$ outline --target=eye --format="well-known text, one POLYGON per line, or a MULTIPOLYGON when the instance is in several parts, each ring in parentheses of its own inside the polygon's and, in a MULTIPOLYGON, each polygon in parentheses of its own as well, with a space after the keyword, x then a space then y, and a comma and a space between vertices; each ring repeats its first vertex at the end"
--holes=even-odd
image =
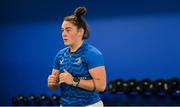
POLYGON ((72 30, 66 30, 68 32, 72 30))
POLYGON ((62 30, 61 28, 61 32, 64 32, 63 28, 62 30))

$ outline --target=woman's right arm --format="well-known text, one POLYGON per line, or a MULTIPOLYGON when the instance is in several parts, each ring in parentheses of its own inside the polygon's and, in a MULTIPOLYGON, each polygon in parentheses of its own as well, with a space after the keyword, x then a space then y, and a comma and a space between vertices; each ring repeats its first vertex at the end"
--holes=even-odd
POLYGON ((53 69, 51 75, 48 76, 48 88, 53 89, 51 90, 55 90, 59 88, 59 77, 60 71, 56 69, 53 69))

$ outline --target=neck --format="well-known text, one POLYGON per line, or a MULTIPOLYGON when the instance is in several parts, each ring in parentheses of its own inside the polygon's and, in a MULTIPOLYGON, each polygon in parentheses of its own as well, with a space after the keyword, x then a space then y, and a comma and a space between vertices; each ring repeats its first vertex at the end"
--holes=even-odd
POLYGON ((71 46, 70 45, 70 50, 71 52, 75 52, 80 48, 83 43, 83 41, 81 41, 77 43, 71 46))

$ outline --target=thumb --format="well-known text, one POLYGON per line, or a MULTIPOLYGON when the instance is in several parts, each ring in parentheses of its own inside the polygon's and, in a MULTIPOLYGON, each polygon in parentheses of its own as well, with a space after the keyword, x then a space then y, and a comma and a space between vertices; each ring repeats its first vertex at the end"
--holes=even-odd
POLYGON ((70 73, 65 69, 64 69, 64 73, 70 73))
POLYGON ((58 71, 53 70, 52 73, 52 75, 59 75, 61 73, 58 71))

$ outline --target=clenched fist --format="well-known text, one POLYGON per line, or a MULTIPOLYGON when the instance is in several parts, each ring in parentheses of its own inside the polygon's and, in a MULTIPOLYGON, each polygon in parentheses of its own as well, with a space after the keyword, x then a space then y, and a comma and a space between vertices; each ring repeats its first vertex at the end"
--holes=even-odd
POLYGON ((59 76, 59 81, 60 85, 61 83, 65 83, 69 85, 72 85, 73 80, 73 76, 66 70, 64 68, 64 73, 61 73, 59 76))
POLYGON ((55 70, 53 70, 51 75, 48 76, 48 87, 53 90, 57 89, 58 87, 59 89, 59 76, 60 72, 55 70))

